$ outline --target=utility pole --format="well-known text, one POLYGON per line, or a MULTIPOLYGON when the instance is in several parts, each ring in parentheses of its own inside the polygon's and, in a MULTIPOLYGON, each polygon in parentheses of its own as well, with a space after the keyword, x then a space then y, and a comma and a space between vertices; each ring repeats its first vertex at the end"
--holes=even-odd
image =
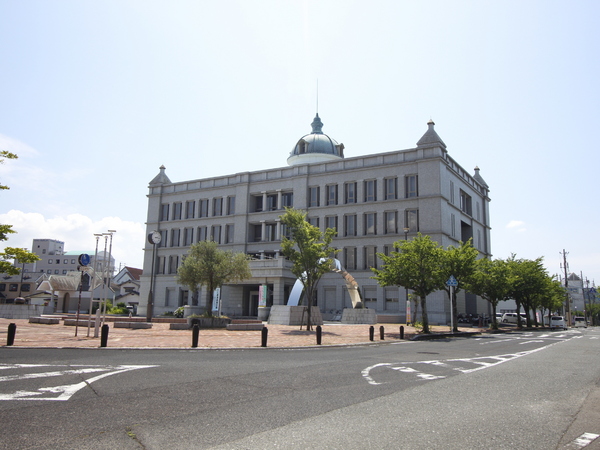
POLYGON ((563 257, 563 262, 562 267, 564 271, 565 281, 566 308, 566 318, 567 326, 570 327, 571 323, 570 298, 568 290, 568 264, 566 258, 567 252, 563 249, 562 255, 563 257))

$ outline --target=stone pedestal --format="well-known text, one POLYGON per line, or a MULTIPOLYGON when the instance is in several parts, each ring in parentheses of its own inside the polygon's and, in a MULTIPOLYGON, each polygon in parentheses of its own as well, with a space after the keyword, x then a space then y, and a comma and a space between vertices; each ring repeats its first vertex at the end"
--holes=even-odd
POLYGON ((271 307, 258 307, 258 317, 257 315, 258 320, 265 321, 267 321, 269 317, 271 309, 271 307))
MULTIPOLYGON (((306 320, 307 322, 305 306, 272 305, 270 313, 268 324, 291 325, 297 325, 306 324, 306 320)), ((311 325, 323 325, 323 321, 320 310, 317 306, 313 306, 311 312, 311 325)))
POLYGON ((342 314, 341 323, 346 324, 377 324, 377 315, 375 309, 361 308, 345 308, 342 314))
POLYGON ((186 318, 190 316, 191 315, 200 315, 204 312, 204 308, 200 306, 198 306, 184 305, 184 316, 182 317, 186 318))

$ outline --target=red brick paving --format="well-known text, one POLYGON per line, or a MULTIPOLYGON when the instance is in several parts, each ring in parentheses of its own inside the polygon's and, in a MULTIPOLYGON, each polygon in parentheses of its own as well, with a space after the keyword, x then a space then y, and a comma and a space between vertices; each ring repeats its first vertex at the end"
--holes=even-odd
MULTIPOLYGON (((89 338, 87 327, 78 327, 76 338, 74 326, 65 326, 61 323, 57 325, 31 324, 25 319, 0 319, 0 346, 6 346, 7 342, 8 326, 11 322, 17 325, 13 347, 86 348, 100 348, 100 337, 94 338, 94 327, 91 328, 89 338)), ((113 323, 108 323, 109 329, 107 348, 190 348, 192 344, 192 330, 169 330, 169 323, 154 323, 151 329, 114 328, 113 323)), ((224 329, 200 329, 198 348, 242 348, 261 347, 261 331, 231 331, 224 329)), ((303 347, 316 345, 316 332, 303 330, 299 326, 267 325, 268 331, 268 347, 303 347)), ((322 329, 322 345, 347 345, 369 343, 369 325, 323 324, 322 329)), ((401 324, 389 324, 383 324, 385 341, 398 341, 401 324)), ((406 340, 416 331, 413 327, 403 325, 406 340)), ((432 332, 449 332, 449 326, 432 326, 432 332)), ((375 325, 374 342, 380 342, 379 324, 375 325)), ((461 328, 460 331, 481 331, 477 328, 461 328)))

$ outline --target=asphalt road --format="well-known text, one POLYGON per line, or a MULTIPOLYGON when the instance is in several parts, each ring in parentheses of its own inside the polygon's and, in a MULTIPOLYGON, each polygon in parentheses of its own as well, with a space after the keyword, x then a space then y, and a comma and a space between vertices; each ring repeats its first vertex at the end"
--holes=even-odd
MULTIPOLYGON (((431 449, 544 449, 583 448, 585 441, 574 441, 586 433, 600 436, 600 329, 576 329, 565 332, 538 332, 433 341, 381 343, 340 348, 213 350, 29 349, 0 348, 0 448, 145 449, 221 448, 226 449, 301 448, 366 449, 370 448, 431 449)), ((600 448, 600 437, 589 444, 586 449, 600 448)))

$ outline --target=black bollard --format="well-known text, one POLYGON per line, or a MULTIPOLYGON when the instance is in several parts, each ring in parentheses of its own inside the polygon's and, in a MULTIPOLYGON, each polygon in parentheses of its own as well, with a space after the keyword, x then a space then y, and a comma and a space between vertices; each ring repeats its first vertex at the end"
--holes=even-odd
POLYGON ((400 337, 399 337, 402 341, 404 338, 404 326, 400 326, 400 337))
POLYGON ((369 331, 369 340, 372 341, 374 340, 374 326, 370 326, 369 331))
POLYGON ((380 326, 380 330, 379 328, 380 334, 380 340, 384 340, 384 326, 380 326))
POLYGON ((321 345, 322 339, 322 328, 320 325, 316 327, 316 341, 317 345, 321 345))
POLYGON ((268 328, 266 327, 264 327, 261 332, 261 347, 267 347, 268 332, 268 328))
POLYGON ((102 326, 101 331, 101 343, 100 347, 107 347, 108 336, 109 332, 109 326, 106 324, 102 326))
POLYGON ((6 346, 12 346, 14 343, 14 341, 16 333, 16 324, 14 323, 10 323, 8 327, 7 342, 6 346))
POLYGON ((194 324, 193 328, 192 329, 192 348, 196 348, 198 347, 199 335, 199 328, 198 324, 194 324))

